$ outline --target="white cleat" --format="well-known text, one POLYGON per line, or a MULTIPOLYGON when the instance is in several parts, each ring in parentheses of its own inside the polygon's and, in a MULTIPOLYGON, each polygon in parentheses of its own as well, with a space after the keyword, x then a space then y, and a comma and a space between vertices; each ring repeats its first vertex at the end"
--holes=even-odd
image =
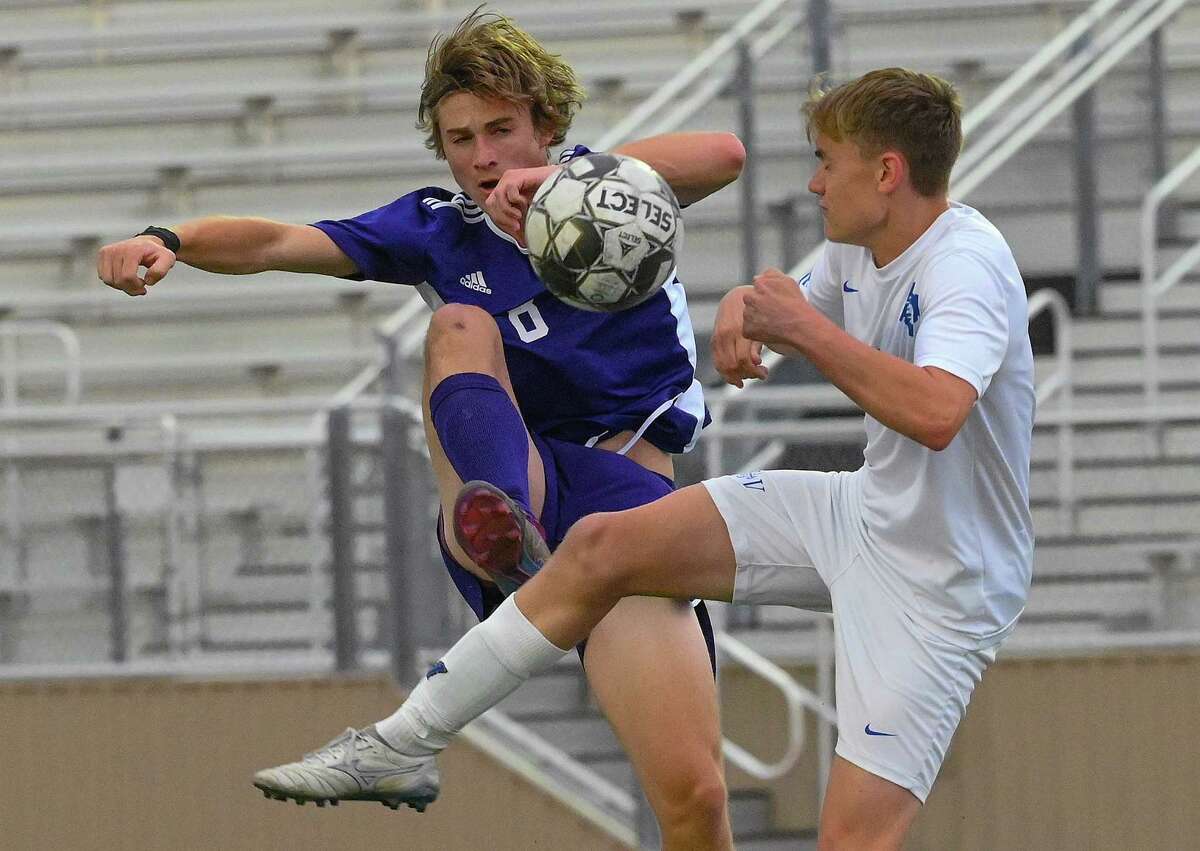
POLYGON ((396 810, 402 803, 421 812, 438 797, 439 777, 434 755, 412 757, 397 751, 370 734, 349 727, 344 733, 320 749, 308 754, 300 761, 262 770, 255 774, 253 783, 267 797, 282 800, 292 799, 301 805, 310 800, 320 806, 345 800, 377 801, 396 810))

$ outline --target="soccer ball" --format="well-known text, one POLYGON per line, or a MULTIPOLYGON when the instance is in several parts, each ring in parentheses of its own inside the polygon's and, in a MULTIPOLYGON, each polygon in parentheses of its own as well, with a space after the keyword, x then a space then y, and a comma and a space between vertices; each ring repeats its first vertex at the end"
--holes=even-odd
POLYGON ((575 158, 537 189, 526 216, 525 235, 533 268, 550 292, 562 301, 585 310, 609 312, 630 308, 650 298, 670 277, 682 244, 683 228, 676 196, 659 174, 641 160, 621 155, 600 153, 575 158))

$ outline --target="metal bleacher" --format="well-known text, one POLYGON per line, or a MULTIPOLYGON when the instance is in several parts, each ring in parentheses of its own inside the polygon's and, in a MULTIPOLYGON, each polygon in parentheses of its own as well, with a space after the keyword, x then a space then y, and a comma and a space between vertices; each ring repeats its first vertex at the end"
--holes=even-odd
MULTIPOLYGON (((64 365, 52 340, 34 339, 0 353, 15 358, 0 411, 0 666, 103 661, 111 655, 109 519, 122 516, 130 660, 263 654, 327 661, 331 637, 324 430, 316 419, 338 391, 381 359, 376 328, 411 297, 407 288, 269 272, 243 281, 179 267, 146 298, 130 299, 96 282, 94 251, 147 225, 224 212, 306 222, 362 212, 418 186, 450 181, 412 126, 427 40, 475 6, 466 0, 421 5, 393 0, 175 0, 0 0, 0 324, 54 322, 69 330, 80 345, 81 404, 64 406, 64 365)), ((1200 413, 1149 424, 1130 414, 1145 406, 1137 224, 1148 185, 1145 52, 1135 51, 1096 86, 1101 267, 1097 313, 1071 322, 1072 409, 1111 413, 1072 426, 1073 493, 1068 504, 1062 490, 1061 396, 1047 400, 1035 432, 1031 487, 1038 546, 1031 603, 1010 648, 1019 653, 1166 629, 1162 553, 1186 553, 1200 514, 1200 413)), ((835 3, 834 76, 841 79, 884 64, 914 65, 955 80, 970 106, 988 94, 1089 3, 1034 0, 849 0, 835 3)), ((592 143, 757 3, 746 0, 630 0, 565 10, 562 3, 524 0, 501 8, 578 68, 590 94, 569 141, 592 143)), ((1060 117, 970 197, 1009 237, 1027 280, 1073 274, 1076 264, 1072 124, 1060 117)), ((756 66, 757 133, 755 141, 762 265, 779 262, 786 241, 768 206, 804 195, 810 161, 797 108, 810 72, 804 28, 756 66)), ((687 211, 688 247, 680 272, 689 289, 705 378, 714 379, 705 351, 717 294, 743 279, 738 222, 744 214, 735 185, 687 211)), ((623 790, 632 780, 615 741, 590 710, 574 671, 555 670, 506 708, 623 790)), ((787 441, 782 464, 827 457, 848 466, 860 460, 855 408, 835 390, 807 387, 802 406, 787 408, 768 393, 745 407, 747 419, 815 418, 825 432, 787 441)), ((1161 402, 1180 410, 1200 404, 1200 280, 1192 275, 1166 296, 1161 305, 1161 402)), ((1171 159, 1200 144, 1200 10, 1192 4, 1165 29, 1171 159)), ((808 664, 817 655, 818 629, 811 618, 788 609, 765 608, 729 618, 735 636, 775 659, 808 664)), ((358 629, 366 655, 383 649, 384 551, 378 536, 360 539, 358 629)), ((799 848, 806 839, 771 835, 768 797, 748 795, 734 802, 744 849, 799 848)), ((363 449, 352 476, 365 527, 381 527, 379 468, 363 449)), ((1200 188, 1192 181, 1175 204, 1172 253, 1200 235, 1200 188)), ((726 93, 683 126, 740 130, 738 102, 726 93)), ((796 226, 804 249, 817 244, 812 207, 800 201, 796 226)), ((703 446, 680 464, 687 478, 703 476, 703 446)), ((1039 379, 1055 370, 1054 355, 1041 354, 1039 379)), ((356 421, 363 447, 379 436, 356 421)))

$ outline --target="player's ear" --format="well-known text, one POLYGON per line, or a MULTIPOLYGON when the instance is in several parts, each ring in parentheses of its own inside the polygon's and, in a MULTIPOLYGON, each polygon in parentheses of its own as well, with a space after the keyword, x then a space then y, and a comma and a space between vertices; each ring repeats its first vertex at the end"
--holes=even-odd
POLYGON ((908 164, 903 155, 897 151, 885 149, 878 159, 877 182, 879 190, 885 194, 891 194, 902 186, 908 175, 908 164))

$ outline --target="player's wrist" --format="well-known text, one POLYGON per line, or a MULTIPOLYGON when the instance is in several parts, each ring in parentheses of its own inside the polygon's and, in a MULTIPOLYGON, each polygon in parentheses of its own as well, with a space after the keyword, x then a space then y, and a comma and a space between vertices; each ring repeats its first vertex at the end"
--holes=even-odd
POLYGON ((181 241, 179 237, 176 233, 169 229, 156 226, 150 226, 135 236, 138 237, 146 237, 156 239, 166 248, 176 254, 178 254, 181 247, 181 241))

